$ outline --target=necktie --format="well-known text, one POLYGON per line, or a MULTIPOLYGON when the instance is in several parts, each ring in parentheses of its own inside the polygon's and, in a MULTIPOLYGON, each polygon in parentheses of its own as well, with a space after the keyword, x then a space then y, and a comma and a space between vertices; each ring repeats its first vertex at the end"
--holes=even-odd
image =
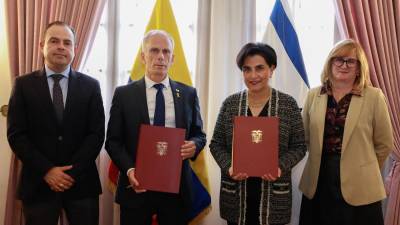
POLYGON ((50 76, 53 78, 54 83, 52 92, 53 94, 53 103, 57 118, 57 119, 60 125, 62 123, 64 107, 62 90, 60 85, 59 82, 63 77, 63 75, 61 74, 54 74, 50 76))
POLYGON ((165 105, 164 96, 162 91, 164 87, 164 85, 160 83, 158 84, 153 85, 153 87, 157 89, 156 98, 155 110, 154 115, 154 120, 153 125, 158 126, 165 126, 165 105))

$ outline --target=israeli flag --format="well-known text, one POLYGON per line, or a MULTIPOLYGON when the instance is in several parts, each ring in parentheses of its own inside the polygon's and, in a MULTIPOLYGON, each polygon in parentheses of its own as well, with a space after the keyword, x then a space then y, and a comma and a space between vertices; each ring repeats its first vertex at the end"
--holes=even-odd
POLYGON ((309 84, 298 39, 292 18, 291 12, 286 0, 276 0, 266 31, 263 38, 263 42, 268 44, 275 49, 277 56, 277 66, 270 81, 270 85, 275 88, 290 95, 295 98, 299 106, 302 107, 309 89, 309 84))
MULTIPOLYGON (((290 9, 286 0, 276 0, 267 28, 263 38, 263 42, 268 44, 275 49, 277 56, 277 66, 270 81, 270 85, 278 90, 290 95, 296 99, 298 106, 302 108, 309 88, 309 84, 298 39, 295 29, 290 9)), ((292 206, 291 225, 297 225, 299 222, 300 207, 302 195, 298 188, 298 185, 302 174, 307 157, 298 163, 292 170, 292 206)))

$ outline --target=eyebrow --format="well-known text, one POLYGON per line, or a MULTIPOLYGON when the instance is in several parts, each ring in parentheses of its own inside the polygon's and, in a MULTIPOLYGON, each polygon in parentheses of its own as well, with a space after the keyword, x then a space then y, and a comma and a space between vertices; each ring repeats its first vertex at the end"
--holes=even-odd
POLYGON ((152 47, 149 48, 151 49, 164 50, 169 50, 170 52, 170 49, 168 48, 152 47))
POLYGON ((64 39, 57 37, 51 36, 53 37, 51 37, 47 40, 57 40, 66 41, 73 42, 73 40, 71 39, 64 39))
POLYGON ((357 58, 349 57, 339 56, 334 57, 332 58, 345 59, 352 59, 359 60, 357 58))
MULTIPOLYGON (((267 65, 264 64, 258 64, 254 66, 254 68, 259 67, 263 67, 267 65)), ((244 68, 246 67, 247 68, 251 68, 251 66, 245 65, 241 66, 244 68)))

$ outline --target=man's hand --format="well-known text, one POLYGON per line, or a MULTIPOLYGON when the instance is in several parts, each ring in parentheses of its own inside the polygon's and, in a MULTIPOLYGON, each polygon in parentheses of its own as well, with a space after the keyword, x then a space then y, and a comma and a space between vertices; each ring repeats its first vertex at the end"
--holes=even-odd
POLYGON ((72 167, 72 165, 67 165, 69 166, 55 167, 51 168, 46 174, 44 177, 44 179, 47 183, 49 185, 50 189, 56 192, 63 192, 71 188, 75 181, 74 180, 71 176, 65 173, 64 171, 70 170, 72 167))
POLYGON ((181 156, 183 160, 188 159, 186 158, 191 158, 195 155, 196 147, 195 143, 192 141, 185 141, 185 142, 181 147, 181 156))
POLYGON ((130 184, 127 188, 133 188, 136 193, 142 193, 147 191, 144 189, 138 189, 137 187, 139 186, 139 182, 137 180, 135 176, 135 169, 131 169, 128 173, 128 176, 130 184))
POLYGON ((244 180, 248 178, 248 175, 245 173, 243 173, 233 174, 233 167, 230 167, 229 170, 229 175, 230 175, 232 179, 239 181, 244 180))

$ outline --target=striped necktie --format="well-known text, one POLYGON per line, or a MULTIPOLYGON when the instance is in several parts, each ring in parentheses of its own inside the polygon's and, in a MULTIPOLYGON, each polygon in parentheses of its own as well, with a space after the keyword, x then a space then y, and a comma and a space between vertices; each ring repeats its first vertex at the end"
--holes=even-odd
POLYGON ((53 87, 52 94, 53 92, 53 103, 57 118, 57 119, 60 125, 61 124, 63 119, 63 115, 64 107, 62 90, 59 82, 63 77, 63 75, 61 74, 53 74, 51 76, 54 82, 53 87))

